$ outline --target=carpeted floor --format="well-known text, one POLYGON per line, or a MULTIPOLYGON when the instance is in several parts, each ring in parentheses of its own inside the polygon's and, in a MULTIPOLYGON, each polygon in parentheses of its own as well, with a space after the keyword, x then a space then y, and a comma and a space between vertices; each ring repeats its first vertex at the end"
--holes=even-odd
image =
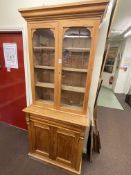
MULTIPOLYGON (((98 108, 99 127, 101 135, 102 149, 100 154, 94 154, 93 159, 93 163, 89 163, 86 159, 83 160, 82 169, 82 175, 131 175, 131 111, 129 106, 122 102, 124 101, 123 96, 118 96, 119 101, 121 101, 122 105, 125 110, 122 111, 117 109, 112 109, 101 107, 98 108)), ((27 154, 28 152, 28 143, 27 132, 5 124, 0 123, 0 175, 68 175, 57 168, 49 166, 43 164, 34 160, 28 158, 27 154)))

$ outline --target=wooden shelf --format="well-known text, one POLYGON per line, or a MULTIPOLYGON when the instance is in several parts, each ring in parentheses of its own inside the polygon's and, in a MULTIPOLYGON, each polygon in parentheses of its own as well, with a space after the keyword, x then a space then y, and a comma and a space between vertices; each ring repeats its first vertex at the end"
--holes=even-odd
POLYGON ((66 85, 62 85, 62 90, 70 91, 84 93, 85 92, 85 88, 81 87, 70 86, 66 85))
MULTIPOLYGON (((85 88, 81 87, 70 86, 66 85, 62 85, 62 90, 70 91, 84 93, 85 92, 85 88)), ((50 88, 54 88, 54 84, 52 83, 46 83, 40 82, 36 82, 36 86, 41 87, 50 88)))
POLYGON ((37 99, 36 102, 36 104, 43 104, 44 103, 53 104, 53 100, 49 100, 37 99))
POLYGON ((64 38, 89 38, 90 39, 92 37, 88 36, 82 36, 84 35, 77 36, 69 35, 65 35, 64 38))
POLYGON ((61 104, 61 108, 65 107, 66 108, 74 110, 79 110, 79 112, 82 108, 82 106, 73 105, 69 105, 62 103, 61 104))
POLYGON ((112 67, 115 65, 104 64, 106 65, 104 66, 112 67))
MULTIPOLYGON (((72 68, 63 67, 62 70, 66 71, 77 72, 82 72, 86 73, 87 71, 87 69, 84 69, 72 68)), ((34 67, 39 69, 43 69, 54 70, 54 67, 52 66, 45 66, 39 65, 35 65, 34 67)))
POLYGON ((84 69, 72 68, 63 67, 62 70, 66 71, 75 72, 82 72, 86 73, 87 71, 87 69, 84 69))
POLYGON ((33 66, 36 68, 43 69, 54 70, 54 67, 52 66, 46 66, 38 65, 33 66))
POLYGON ((69 47, 67 48, 63 48, 66 50, 68 50, 74 52, 89 52, 90 50, 90 48, 75 48, 71 47, 73 48, 69 47))
POLYGON ((40 82, 36 82, 36 86, 41 87, 50 88, 54 88, 54 84, 52 83, 46 83, 40 82))
POLYGON ((37 46, 32 48, 37 51, 42 50, 54 50, 56 48, 52 47, 47 47, 41 46, 37 46))

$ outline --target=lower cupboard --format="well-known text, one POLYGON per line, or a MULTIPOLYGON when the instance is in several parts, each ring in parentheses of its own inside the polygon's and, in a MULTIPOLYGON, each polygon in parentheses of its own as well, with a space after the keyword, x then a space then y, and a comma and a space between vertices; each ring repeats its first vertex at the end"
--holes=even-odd
POLYGON ((54 121, 54 122, 47 120, 41 119, 43 120, 39 120, 37 115, 33 115, 27 114, 26 119, 28 125, 30 149, 29 154, 32 158, 37 159, 46 163, 52 164, 64 169, 69 172, 75 174, 80 174, 81 168, 81 161, 84 136, 85 127, 76 127, 76 125, 71 125, 67 123, 60 121, 54 121))

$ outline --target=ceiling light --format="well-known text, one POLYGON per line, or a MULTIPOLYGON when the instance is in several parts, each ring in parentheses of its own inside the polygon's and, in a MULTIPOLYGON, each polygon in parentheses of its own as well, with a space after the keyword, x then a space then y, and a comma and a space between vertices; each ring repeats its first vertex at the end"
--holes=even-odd
POLYGON ((111 33, 114 34, 122 34, 124 32, 120 30, 112 30, 111 33))
POLYGON ((131 35, 131 30, 127 31, 124 35, 124 37, 126 37, 130 35, 131 35))

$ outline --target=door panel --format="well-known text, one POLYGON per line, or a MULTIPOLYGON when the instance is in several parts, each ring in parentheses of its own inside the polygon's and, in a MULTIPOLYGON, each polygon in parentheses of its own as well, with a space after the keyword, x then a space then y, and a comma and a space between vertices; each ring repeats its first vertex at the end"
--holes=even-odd
POLYGON ((42 124, 35 122, 33 128, 34 132, 34 136, 33 136, 35 140, 34 143, 35 149, 34 151, 45 156, 49 156, 50 146, 50 135, 51 137, 50 132, 50 127, 47 125, 42 124))
POLYGON ((6 122, 12 125, 14 125, 18 127, 26 129, 27 128, 25 120, 25 115, 22 111, 22 110, 26 105, 25 83, 24 70, 23 50, 22 32, 16 32, 18 33, 0 33, 0 62, 1 66, 0 71, 0 121, 6 122), (18 69, 14 69, 12 68, 9 73, 6 68, 5 65, 3 50, 3 43, 16 43, 17 45, 18 66, 18 69))
POLYGON ((63 129, 57 128, 57 143, 56 158, 57 161, 65 164, 69 166, 72 166, 73 164, 72 160, 74 156, 74 149, 73 149, 75 141, 75 134, 73 132, 66 129, 63 129))

